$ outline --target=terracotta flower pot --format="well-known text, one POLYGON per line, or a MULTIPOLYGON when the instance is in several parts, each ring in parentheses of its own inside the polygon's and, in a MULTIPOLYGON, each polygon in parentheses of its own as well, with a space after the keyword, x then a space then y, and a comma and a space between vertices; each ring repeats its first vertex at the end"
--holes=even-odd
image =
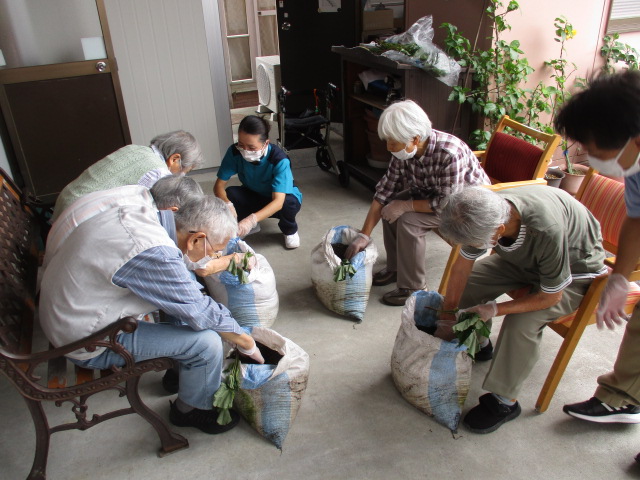
POLYGON ((589 170, 588 166, 578 164, 574 164, 573 167, 577 174, 571 174, 566 171, 566 169, 562 169, 565 175, 560 184, 560 188, 566 191, 572 195, 575 195, 579 189, 584 177, 589 170))

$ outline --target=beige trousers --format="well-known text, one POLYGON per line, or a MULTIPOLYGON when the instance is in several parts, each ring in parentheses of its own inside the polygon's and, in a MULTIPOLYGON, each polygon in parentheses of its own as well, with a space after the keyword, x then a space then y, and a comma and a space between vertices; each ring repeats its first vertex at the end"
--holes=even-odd
POLYGON ((387 256, 387 271, 397 271, 397 287, 414 290, 419 290, 427 287, 425 258, 426 250, 426 242, 425 237, 428 231, 439 225, 439 217, 433 213, 408 212, 401 215, 393 224, 383 220, 383 235, 385 248, 387 256))
POLYGON ((613 407, 621 407, 629 404, 640 405, 640 302, 635 307, 631 318, 627 324, 614 367, 613 371, 597 378, 599 386, 594 394, 597 398, 613 407))
MULTIPOLYGON (((563 290, 563 296, 558 304, 543 310, 508 315, 504 318, 498 338, 494 348, 493 359, 483 385, 484 390, 510 398, 517 398, 522 385, 530 373, 539 357, 539 347, 544 327, 551 321, 575 310, 586 292, 592 280, 586 279, 573 282, 563 290)), ((539 276, 523 270, 494 254, 476 261, 460 302, 459 307, 466 308, 495 299, 504 293, 530 285, 533 292, 539 291, 539 276)))

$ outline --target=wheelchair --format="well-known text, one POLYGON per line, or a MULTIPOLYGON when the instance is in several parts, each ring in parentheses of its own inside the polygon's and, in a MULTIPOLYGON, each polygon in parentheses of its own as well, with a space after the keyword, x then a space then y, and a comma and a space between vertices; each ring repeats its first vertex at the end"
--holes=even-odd
POLYGON ((331 118, 331 108, 338 88, 330 82, 325 90, 314 89, 310 91, 292 92, 282 86, 278 95, 278 146, 288 154, 292 150, 311 148, 316 148, 316 161, 321 170, 337 174, 340 186, 349 187, 349 174, 344 161, 337 161, 329 143, 331 118), (315 104, 313 108, 306 107, 301 113, 294 114, 287 111, 286 100, 293 95, 308 95, 312 93, 315 104))

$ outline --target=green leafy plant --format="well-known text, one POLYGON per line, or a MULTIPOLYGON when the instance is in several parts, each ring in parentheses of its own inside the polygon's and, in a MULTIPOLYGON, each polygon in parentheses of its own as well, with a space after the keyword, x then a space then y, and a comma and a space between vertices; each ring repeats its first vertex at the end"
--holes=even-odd
POLYGON ((615 34, 603 37, 603 45, 600 51, 605 60, 605 63, 602 68, 605 73, 614 73, 616 64, 620 62, 624 63, 628 69, 637 70, 640 68, 640 54, 636 49, 629 45, 619 41, 620 37, 618 33, 613 33, 615 34))
POLYGON ((351 278, 358 272, 348 259, 343 259, 340 265, 336 269, 334 273, 334 277, 333 278, 334 282, 344 281, 347 277, 351 278))
POLYGON ((473 358, 481 350, 479 339, 481 337, 488 338, 490 334, 490 329, 478 314, 473 312, 461 312, 457 318, 457 322, 452 328, 457 338, 460 345, 466 345, 468 354, 473 358))
MULTIPOLYGON (((546 101, 550 104, 551 116, 547 124, 533 126, 549 133, 554 133, 551 126, 556 115, 562 105, 569 99, 568 84, 569 79, 577 70, 575 63, 570 62, 565 58, 566 50, 565 44, 576 35, 576 31, 565 16, 555 17, 554 23, 555 31, 554 41, 560 43, 560 50, 559 57, 551 60, 545 61, 546 66, 551 67, 552 71, 551 77, 554 81, 554 85, 545 87, 541 82, 542 88, 545 88, 548 96, 545 97, 546 101)), ((567 172, 571 174, 577 174, 569 155, 569 148, 568 141, 563 137, 560 143, 566 165, 567 172)))
POLYGON ((224 381, 221 383, 219 388, 214 395, 213 406, 220 410, 217 420, 217 424, 226 425, 232 421, 232 418, 229 411, 233 405, 236 393, 240 390, 241 374, 241 369, 239 355, 236 351, 235 359, 224 371, 227 375, 224 381))
POLYGON ((507 41, 502 38, 503 33, 511 29, 506 17, 510 13, 519 9, 518 1, 510 0, 505 8, 500 0, 490 0, 486 12, 492 26, 492 46, 485 50, 474 48, 466 37, 458 33, 456 26, 445 22, 441 27, 448 31, 444 42, 446 52, 458 61, 462 67, 466 67, 474 79, 470 86, 454 86, 448 100, 469 104, 473 112, 479 114, 486 119, 489 128, 476 130, 470 134, 470 143, 478 149, 485 149, 492 132, 500 119, 505 114, 522 123, 538 119, 541 111, 550 112, 550 105, 539 96, 542 92, 532 95, 523 87, 529 76, 534 70, 524 56, 518 40, 507 41))
POLYGON ((227 269, 230 273, 238 278, 240 284, 244 284, 248 283, 248 278, 247 280, 249 270, 248 265, 250 257, 254 256, 252 252, 246 252, 244 256, 240 262, 236 264, 235 258, 236 257, 232 258, 227 269))

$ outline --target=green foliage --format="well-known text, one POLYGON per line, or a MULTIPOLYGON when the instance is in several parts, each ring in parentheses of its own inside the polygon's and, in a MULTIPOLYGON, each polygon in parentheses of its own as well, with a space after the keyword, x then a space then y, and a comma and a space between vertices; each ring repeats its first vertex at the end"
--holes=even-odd
POLYGON ((479 339, 482 337, 489 338, 490 330, 487 325, 477 313, 471 312, 463 312, 458 315, 457 322, 452 328, 457 338, 460 345, 466 345, 468 353, 473 359, 480 349, 479 339))
MULTIPOLYGON (((454 86, 448 100, 469 104, 473 112, 482 116, 488 121, 489 131, 477 130, 470 134, 470 144, 479 149, 485 149, 491 133, 502 116, 506 114, 518 121, 525 123, 532 119, 537 120, 542 111, 550 113, 550 106, 545 102, 535 101, 529 102, 530 91, 522 87, 533 70, 520 47, 520 42, 515 40, 508 42, 501 38, 502 33, 511 29, 506 17, 509 13, 520 9, 517 1, 511 0, 505 8, 501 0, 491 0, 486 10, 493 27, 492 36, 492 45, 488 50, 474 49, 468 39, 458 33, 457 29, 454 25, 446 23, 441 26, 447 30, 447 36, 444 42, 446 52, 458 61, 462 66, 471 69, 473 78, 472 87, 454 86)), ((538 98, 543 93, 537 92, 538 98)))
POLYGON ((605 63, 603 67, 604 72, 611 74, 615 71, 615 65, 619 62, 624 63, 628 69, 639 70, 640 54, 636 49, 629 45, 619 41, 619 34, 616 33, 612 35, 608 35, 603 38, 603 45, 601 48, 601 55, 605 58, 605 63))
POLYGON ((239 355, 237 353, 234 361, 223 371, 228 374, 224 381, 221 383, 219 388, 214 395, 213 406, 220 410, 217 420, 218 424, 222 425, 226 425, 232 421, 229 410, 232 406, 236 393, 240 390, 241 374, 239 355))
POLYGON ((243 258, 240 263, 236 263, 235 258, 232 258, 227 269, 230 273, 238 278, 240 284, 244 284, 248 283, 247 275, 248 268, 248 264, 249 258, 253 256, 253 252, 246 252, 243 258))
POLYGON ((350 279, 352 277, 358 272, 348 259, 344 259, 341 263, 336 269, 334 273, 334 279, 333 277, 334 282, 345 281, 348 275, 350 279))

